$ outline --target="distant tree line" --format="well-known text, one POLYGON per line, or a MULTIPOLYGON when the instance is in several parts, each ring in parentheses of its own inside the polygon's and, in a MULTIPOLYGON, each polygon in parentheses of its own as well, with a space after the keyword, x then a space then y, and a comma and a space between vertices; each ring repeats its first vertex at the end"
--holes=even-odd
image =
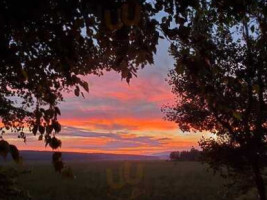
POLYGON ((199 161, 200 159, 200 157, 201 151, 198 150, 194 148, 190 148, 192 149, 189 151, 177 151, 171 152, 169 157, 171 161, 199 161))

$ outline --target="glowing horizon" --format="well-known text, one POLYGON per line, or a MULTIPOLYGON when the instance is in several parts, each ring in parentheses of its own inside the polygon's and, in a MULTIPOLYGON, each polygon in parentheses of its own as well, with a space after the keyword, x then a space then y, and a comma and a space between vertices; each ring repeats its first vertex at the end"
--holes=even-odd
MULTIPOLYGON (((160 111, 163 105, 173 103, 175 98, 171 92, 171 88, 166 81, 168 71, 173 67, 173 60, 168 56, 166 43, 161 42, 158 54, 155 57, 155 65, 146 67, 138 72, 138 77, 132 79, 129 85, 125 81, 121 79, 120 75, 113 72, 106 72, 102 77, 92 76, 84 77, 85 80, 89 82, 90 92, 84 96, 86 98, 78 97, 73 94, 65 94, 65 101, 59 105, 62 115, 59 120, 63 127, 61 132, 58 136, 62 141, 63 145, 59 151, 66 152, 100 153, 139 154, 150 154, 177 150, 188 149, 193 146, 198 147, 197 142, 202 135, 199 133, 182 134, 175 123, 163 120, 164 114, 160 111)), ((38 138, 28 134, 27 144, 15 137, 8 137, 7 140, 16 145, 22 150, 27 150, 50 151, 49 147, 45 148, 43 142, 38 141, 38 138)))

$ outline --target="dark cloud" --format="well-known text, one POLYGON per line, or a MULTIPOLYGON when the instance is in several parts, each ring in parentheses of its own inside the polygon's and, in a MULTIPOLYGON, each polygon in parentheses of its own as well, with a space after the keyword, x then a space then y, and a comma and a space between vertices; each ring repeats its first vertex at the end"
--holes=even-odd
POLYGON ((78 148, 82 148, 86 149, 87 148, 91 148, 107 150, 114 149, 114 150, 122 148, 130 148, 142 146, 153 146, 153 147, 162 145, 160 140, 165 140, 168 138, 163 138, 157 139, 153 137, 149 136, 139 136, 131 134, 130 136, 126 133, 122 134, 114 133, 108 133, 94 132, 68 126, 69 127, 64 127, 62 132, 62 136, 70 138, 75 137, 81 137, 82 140, 86 140, 88 138, 103 138, 103 140, 108 142, 106 142, 100 145, 90 144, 86 145, 82 144, 74 145, 71 147, 78 148), (109 140, 104 140, 107 139, 109 140))

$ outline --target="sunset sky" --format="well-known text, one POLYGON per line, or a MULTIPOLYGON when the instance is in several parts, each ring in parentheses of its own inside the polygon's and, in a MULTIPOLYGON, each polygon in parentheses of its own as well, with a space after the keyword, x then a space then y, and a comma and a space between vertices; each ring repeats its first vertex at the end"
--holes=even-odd
MULTIPOLYGON (((139 71, 137 78, 133 78, 128 86, 126 80, 121 80, 120 75, 113 72, 105 72, 103 77, 91 76, 84 78, 89 82, 90 92, 83 98, 78 98, 72 93, 65 95, 65 101, 60 106, 62 115, 59 122, 64 126, 59 136, 63 143, 61 151, 97 153, 151 154, 191 148, 193 146, 198 147, 197 142, 203 133, 182 133, 175 123, 163 120, 164 115, 161 111, 161 107, 165 104, 171 103, 175 100, 170 87, 165 80, 169 71, 173 65, 173 60, 168 56, 167 45, 166 41, 161 41, 155 59, 155 64, 151 66, 146 66, 145 69, 139 71)), ((37 136, 28 136, 26 144, 15 137, 11 137, 7 140, 18 145, 19 149, 36 150, 50 150, 50 147, 45 148, 43 143, 37 140, 37 136)))

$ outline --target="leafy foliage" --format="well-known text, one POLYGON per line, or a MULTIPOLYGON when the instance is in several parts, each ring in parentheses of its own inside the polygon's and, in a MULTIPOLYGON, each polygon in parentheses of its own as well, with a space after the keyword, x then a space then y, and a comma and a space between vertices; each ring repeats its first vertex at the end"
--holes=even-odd
POLYGON ((10 144, 6 141, 4 140, 0 140, 0 154, 5 160, 10 152, 10 154, 11 156, 16 163, 21 163, 22 161, 22 159, 18 150, 16 146, 10 144))
MULTIPOLYGON (((54 150, 61 147, 61 142, 56 136, 62 129, 57 117, 61 114, 58 104, 63 100, 63 93, 74 91, 75 96, 84 96, 84 92, 89 92, 89 85, 81 77, 89 74, 102 75, 104 71, 112 70, 121 74, 121 78, 129 82, 132 77, 136 75, 137 70, 147 64, 152 64, 159 37, 156 27, 157 21, 151 18, 154 12, 149 4, 144 1, 135 1, 129 0, 125 1, 87 0, 78 1, 74 0, 46 0, 42 1, 28 0, 23 1, 11 0, 0 0, 0 117, 2 121, 0 131, 0 154, 5 157, 9 152, 17 163, 21 160, 17 148, 3 140, 5 134, 10 132, 17 133, 19 138, 26 141, 27 128, 34 135, 38 135, 38 139, 44 141, 45 145, 50 147, 54 150)), ((53 164, 56 171, 61 172, 64 177, 73 177, 72 170, 64 165, 60 153, 55 152, 53 156, 53 164)))
MULTIPOLYGON (((26 140, 25 127, 28 126, 33 134, 39 134, 39 140, 44 140, 46 144, 55 149, 61 146, 61 142, 55 136, 62 130, 57 117, 61 114, 57 104, 63 100, 63 92, 70 92, 73 88, 75 96, 84 96, 83 91, 89 92, 89 85, 80 77, 89 74, 102 75, 103 71, 117 71, 128 83, 138 69, 153 63, 153 59, 161 32, 171 43, 170 53, 176 60, 175 69, 170 72, 170 83, 173 87, 173 92, 178 96, 177 105, 166 109, 167 119, 176 122, 183 131, 208 131, 216 134, 216 139, 202 140, 200 143, 203 148, 208 162, 215 168, 228 167, 237 171, 246 171, 253 175, 262 200, 265 199, 263 183, 260 171, 265 164, 264 159, 266 152, 266 140, 267 128, 266 115, 267 43, 267 6, 265 0, 190 0, 161 0, 151 3, 144 1, 121 0, 115 1, 97 0, 88 1, 64 0, 25 1, 4 0, 0 2, 0 105, 0 114, 3 124, 0 135, 4 135, 6 130, 18 133, 20 138, 26 140), (164 17, 155 19, 158 12, 164 13, 164 17)), ((1 154, 6 156, 11 146, 2 141, 1 154)), ((57 171, 62 169, 61 157, 54 160, 61 167, 56 167, 57 171)), ((17 156, 16 149, 12 147, 12 155, 17 156)))
POLYGON ((248 174, 252 176, 258 189, 261 200, 265 198, 264 185, 260 171, 266 163, 267 107, 267 95, 266 84, 267 80, 266 49, 267 5, 265 1, 212 1, 186 1, 183 9, 177 9, 180 2, 164 3, 166 12, 171 14, 162 28, 172 43, 170 51, 176 61, 175 69, 170 72, 169 84, 173 86, 173 91, 177 96, 177 103, 172 107, 165 107, 166 119, 176 122, 182 131, 206 131, 214 133, 216 137, 201 140, 200 144, 204 151, 206 161, 215 169, 223 169, 227 167, 231 175, 236 173, 243 174, 246 179, 248 174), (174 20, 178 27, 172 28, 174 20))
POLYGON ((92 74, 100 75, 105 71, 113 70, 120 73, 122 77, 129 82, 138 69, 148 63, 153 63, 153 58, 160 34, 156 30, 156 21, 149 16, 154 13, 150 4, 140 1, 74 1, 54 1, 46 0, 41 2, 28 0, 22 2, 13 0, 9 1, 2 0, 0 4, 0 30, 1 68, 0 72, 1 86, 0 102, 1 100, 0 114, 4 127, 18 133, 21 138, 26 139, 24 132, 25 122, 29 125, 33 134, 40 134, 39 140, 45 139, 53 149, 61 145, 51 135, 60 132, 60 127, 56 116, 61 114, 57 104, 63 100, 62 92, 69 92, 72 87, 76 96, 84 95, 82 90, 89 92, 88 83, 82 80, 81 76, 92 74), (50 145, 49 141, 56 142, 50 145))

